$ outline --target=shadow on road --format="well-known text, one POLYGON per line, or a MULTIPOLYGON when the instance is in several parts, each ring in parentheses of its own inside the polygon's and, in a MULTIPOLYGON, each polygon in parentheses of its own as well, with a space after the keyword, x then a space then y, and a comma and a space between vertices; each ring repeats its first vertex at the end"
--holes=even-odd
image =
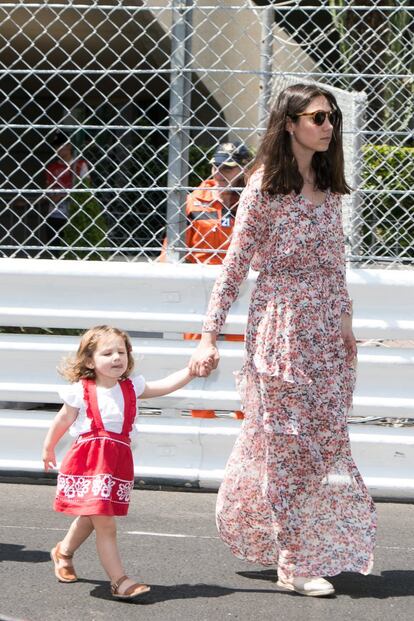
POLYGON ((26 550, 24 545, 12 544, 6 544, 0 543, 0 562, 7 561, 33 563, 45 562, 50 561, 50 556, 49 552, 38 550, 26 550))
POLYGON ((332 581, 338 593, 346 594, 355 599, 364 598, 372 598, 383 599, 399 597, 414 596, 414 570, 389 570, 383 572, 379 575, 373 575, 364 576, 356 574, 344 573, 333 578, 332 581))
POLYGON ((277 570, 265 570, 257 571, 250 570, 252 571, 246 570, 248 571, 243 571, 235 572, 239 575, 243 577, 258 580, 262 580, 269 581, 273 583, 277 581, 277 570))
MULTIPOLYGON (((135 604, 148 605, 170 600, 204 598, 214 598, 226 596, 237 592, 258 593, 264 593, 269 592, 274 593, 274 589, 270 590, 266 589, 242 589, 223 587, 217 585, 213 585, 200 583, 201 584, 180 584, 167 586, 151 584, 151 591, 144 594, 131 602, 124 603, 135 604)), ((91 596, 101 599, 105 599, 109 600, 113 599, 109 592, 108 582, 97 585, 91 592, 91 596)))
MULTIPOLYGON (((389 598, 412 596, 414 595, 414 570, 389 570, 381 573, 381 575, 372 575, 365 576, 354 573, 343 573, 337 576, 328 578, 334 585, 337 595, 347 595, 353 599, 368 598, 386 599, 389 598)), ((237 572, 237 574, 243 577, 258 580, 270 581, 274 583, 277 579, 277 572, 273 570, 264 570, 262 571, 247 571, 237 572)), ((294 593, 285 593, 291 595, 294 593)))

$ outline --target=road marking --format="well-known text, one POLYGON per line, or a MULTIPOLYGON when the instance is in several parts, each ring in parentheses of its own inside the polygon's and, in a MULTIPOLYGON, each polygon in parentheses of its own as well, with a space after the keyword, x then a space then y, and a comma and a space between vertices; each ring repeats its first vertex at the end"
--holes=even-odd
MULTIPOLYGON (((136 535, 158 537, 183 538, 196 539, 211 539, 218 540, 219 536, 208 536, 187 534, 171 533, 161 533, 149 531, 120 531, 120 534, 129 535, 136 535)), ((30 530, 49 531, 54 531, 67 532, 68 528, 62 528, 38 526, 25 526, 3 525, 0 524, 0 529, 30 530)), ((414 552, 414 547, 388 546, 377 545, 375 549, 388 550, 405 551, 414 552)))
POLYGON ((1 525, 0 523, 0 530, 1 528, 8 529, 27 530, 56 531, 61 531, 65 532, 69 529, 67 528, 58 528, 39 526, 23 526, 5 525, 1 525))
MULTIPOLYGON (((162 533, 147 531, 119 531, 120 534, 133 535, 137 535, 159 537, 182 538, 209 539, 219 539, 219 536, 209 536, 185 534, 171 533, 162 533)), ((46 527, 42 526, 25 526, 3 525, 0 524, 0 528, 8 529, 23 530, 57 531, 63 532, 67 532, 67 528, 46 527)))
POLYGON ((219 539, 219 536, 212 536, 192 535, 184 534, 162 533, 142 531, 124 531, 126 532, 123 534, 134 535, 152 536, 159 537, 184 538, 208 539, 219 539))

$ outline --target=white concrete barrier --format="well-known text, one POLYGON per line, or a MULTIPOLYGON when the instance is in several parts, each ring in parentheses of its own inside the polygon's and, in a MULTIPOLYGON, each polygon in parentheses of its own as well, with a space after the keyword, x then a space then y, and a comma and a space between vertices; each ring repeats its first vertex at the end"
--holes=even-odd
MULTIPOLYGON (((228 419, 207 420, 184 417, 140 416, 138 426, 139 431, 134 448, 135 475, 137 479, 149 483, 181 484, 185 486, 217 489, 222 479, 226 461, 240 428, 240 421, 228 419)), ((376 498, 386 498, 414 500, 414 480, 412 466, 414 462, 414 435, 410 428, 387 428, 369 425, 350 425, 350 435, 353 454, 366 483, 376 498)), ((43 440, 54 413, 50 412, 2 410, 0 414, 1 455, 0 460, 0 472, 40 473, 42 469, 40 452, 43 440)), ((72 440, 67 436, 58 444, 57 457, 60 462, 72 440)))
MULTIPOLYGON (((195 343, 181 340, 182 331, 198 331, 218 268, 192 265, 15 260, 0 258, 0 326, 14 326, 50 328, 86 328, 99 323, 110 323, 134 333, 154 333, 154 338, 132 337, 137 368, 149 379, 159 377, 185 365, 195 343)), ((171 396, 142 403, 142 407, 162 408, 163 415, 141 416, 139 423, 140 433, 135 450, 136 476, 146 481, 170 482, 205 487, 217 487, 221 480, 225 463, 240 427, 240 422, 225 418, 201 420, 180 415, 183 409, 202 408, 233 410, 240 406, 232 375, 242 364, 243 343, 219 342, 222 359, 219 370, 206 379, 198 379, 171 396)), ((49 334, 1 334, 0 338, 0 400, 5 404, 0 413, 0 472, 41 472, 40 454, 42 442, 53 413, 40 410, 27 410, 28 404, 58 404, 57 389, 64 382, 55 371, 62 356, 72 353, 78 345, 78 337, 49 334)), ((354 323, 358 338, 414 340, 413 302, 414 298, 414 271, 350 270, 347 275, 350 292, 354 300, 354 323)), ((414 349, 404 348, 361 347, 353 415, 363 417, 414 418, 414 349)), ((414 495, 414 428, 379 427, 350 425, 352 447, 358 466, 375 497, 412 499, 414 495)), ((250 293, 256 276, 252 272, 242 287, 241 295, 230 311, 226 332, 243 333, 250 293)), ((61 456, 69 442, 68 437, 58 449, 61 456)))
MULTIPOLYGON (((30 326, 56 328, 85 328, 110 320, 128 330, 172 332, 199 331, 212 286, 220 268, 216 266, 107 262, 96 262, 13 259, 0 259, 0 325, 5 326, 30 326)), ((361 269, 347 271, 347 277, 350 293, 355 302, 354 321, 357 338, 414 339, 413 293, 414 287, 414 271, 361 269)), ((229 314, 224 331, 228 333, 243 333, 250 293, 256 274, 251 272, 229 314)))
MULTIPOLYGON (((19 401, 39 403, 58 403, 57 389, 66 382, 58 374, 56 369, 62 359, 75 352, 79 341, 78 337, 3 334, 0 341, 0 401, 13 401, 19 394, 19 401), (26 370, 22 374, 22 361, 26 370)), ((355 394, 353 415, 358 416, 385 416, 397 418, 414 416, 414 349, 386 349, 375 347, 361 347, 358 356, 358 379, 355 394)), ((240 404, 234 383, 233 372, 241 367, 244 353, 243 342, 220 342, 221 363, 218 369, 208 378, 197 378, 184 388, 169 396, 142 402, 143 407, 186 409, 203 408, 226 410, 238 409, 240 404)), ((171 340, 132 338, 136 369, 148 379, 154 379, 186 365, 196 342, 171 340)))

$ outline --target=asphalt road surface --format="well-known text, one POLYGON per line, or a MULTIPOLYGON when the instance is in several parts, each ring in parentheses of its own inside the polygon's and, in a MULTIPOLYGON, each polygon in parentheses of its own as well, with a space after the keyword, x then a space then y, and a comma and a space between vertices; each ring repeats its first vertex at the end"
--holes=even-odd
POLYGON ((214 519, 215 494, 198 492, 134 490, 128 518, 119 518, 119 544, 128 573, 150 584, 152 590, 135 603, 118 602, 110 598, 106 576, 98 562, 92 536, 76 556, 76 569, 80 579, 76 584, 60 584, 54 577, 49 551, 63 535, 71 519, 51 511, 55 487, 48 485, 4 483, 0 484, 0 619, 9 618, 30 621, 183 621, 276 621, 414 621, 414 504, 378 503, 379 521, 379 535, 373 574, 367 576, 345 573, 331 579, 336 589, 336 596, 328 598, 308 598, 294 594, 278 592, 275 585, 276 571, 235 559, 217 536, 214 519))

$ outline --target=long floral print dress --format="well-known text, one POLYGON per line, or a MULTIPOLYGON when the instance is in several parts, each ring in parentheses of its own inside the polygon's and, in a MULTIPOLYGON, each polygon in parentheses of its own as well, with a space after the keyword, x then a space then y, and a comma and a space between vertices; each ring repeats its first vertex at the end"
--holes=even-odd
POLYGON ((352 311, 346 286, 344 251, 340 196, 328 191, 323 204, 316 206, 296 193, 271 198, 261 191, 261 171, 253 174, 241 197, 231 244, 211 296, 203 330, 220 332, 230 307, 251 264, 259 273, 251 299, 247 326, 245 360, 237 381, 245 413, 245 419, 226 468, 217 503, 217 524, 220 535, 236 556, 265 565, 277 565, 279 577, 335 575, 343 571, 369 573, 372 567, 376 527, 375 507, 351 455, 347 419, 354 386, 355 368, 348 363, 340 330, 340 314, 352 311))

